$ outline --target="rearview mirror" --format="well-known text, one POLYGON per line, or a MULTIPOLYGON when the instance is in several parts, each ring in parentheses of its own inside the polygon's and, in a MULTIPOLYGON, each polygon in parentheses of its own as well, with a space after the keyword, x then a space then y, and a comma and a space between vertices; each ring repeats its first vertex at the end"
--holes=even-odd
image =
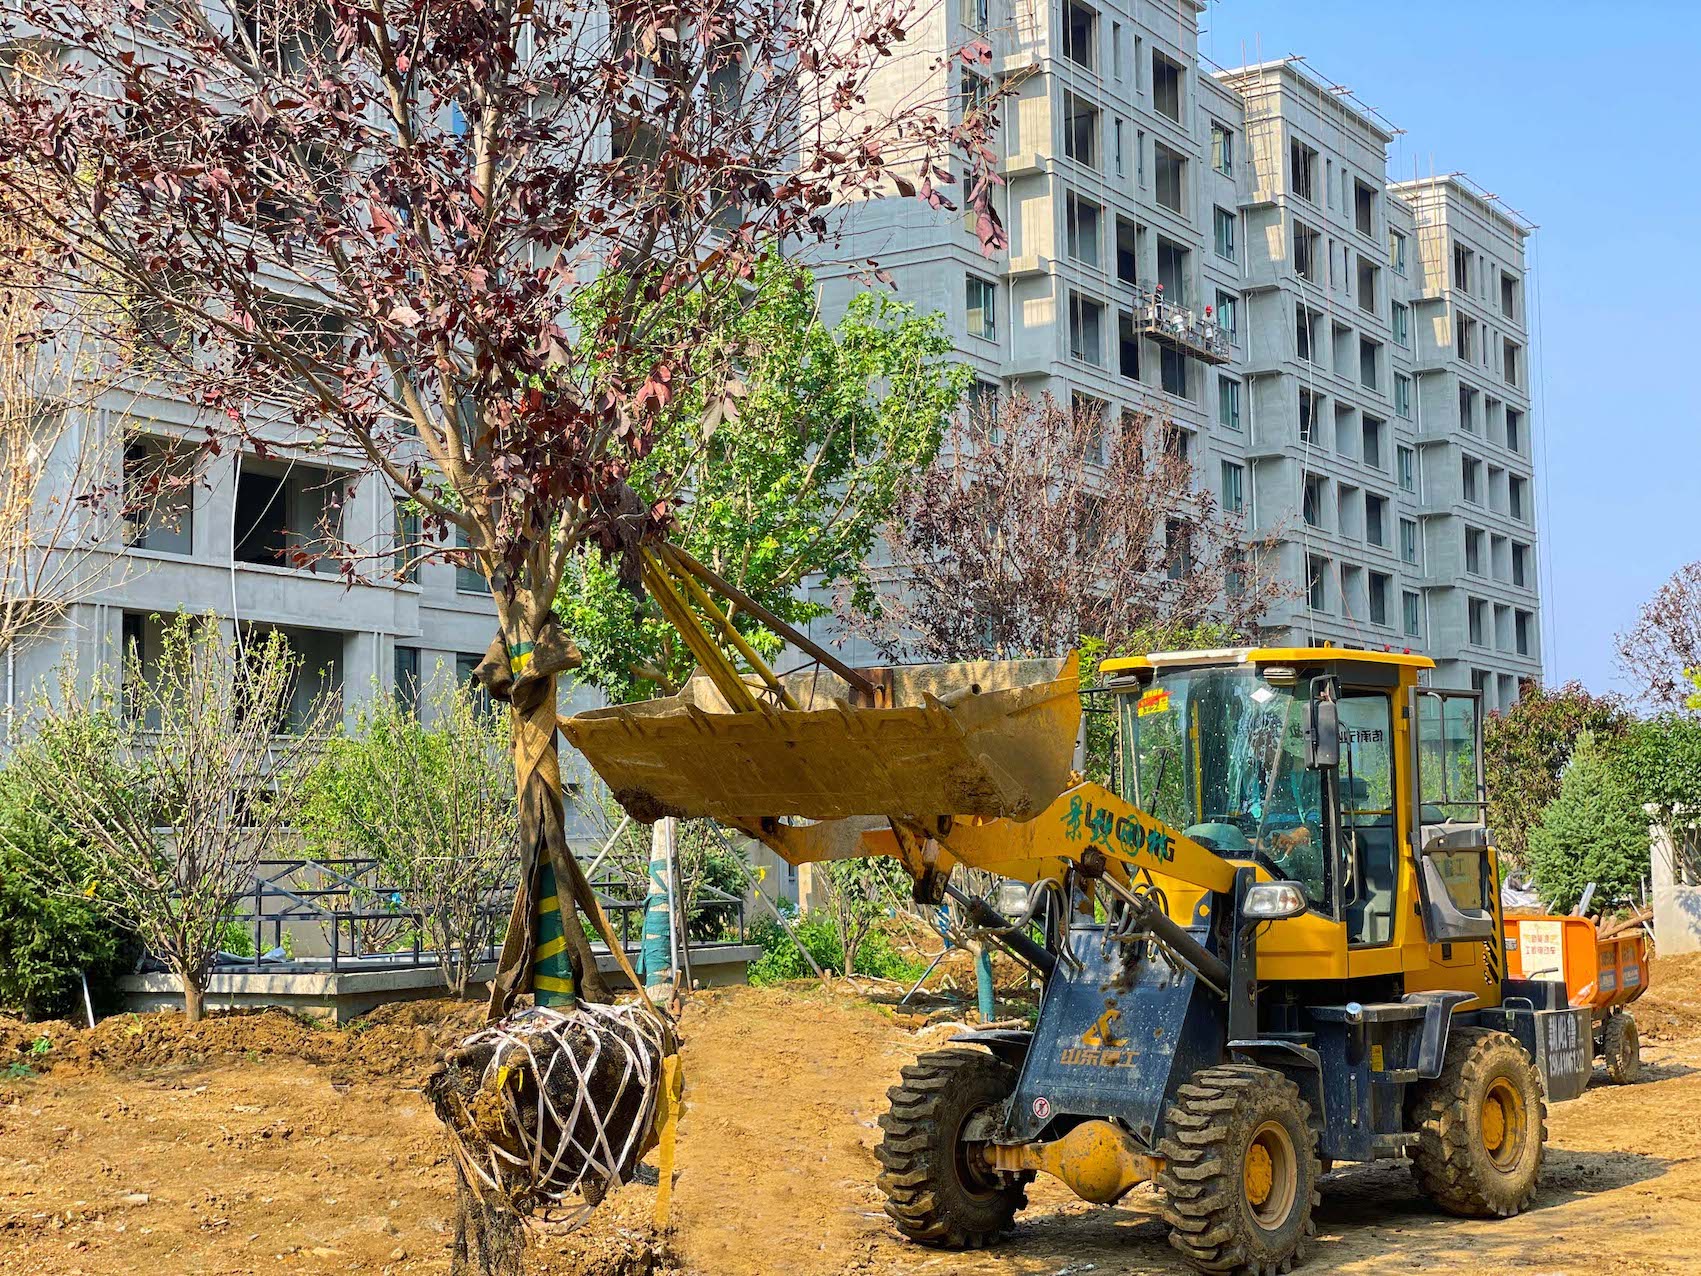
POLYGON ((1310 769, 1334 769, 1340 764, 1340 735, 1338 708, 1334 678, 1326 676, 1313 679, 1311 686, 1312 694, 1309 701, 1310 717, 1306 740, 1306 766, 1310 769))

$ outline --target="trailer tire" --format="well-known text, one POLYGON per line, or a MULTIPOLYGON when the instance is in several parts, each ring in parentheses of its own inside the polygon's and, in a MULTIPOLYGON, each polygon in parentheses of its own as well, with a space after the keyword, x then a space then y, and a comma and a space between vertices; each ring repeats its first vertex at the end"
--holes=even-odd
POLYGON ((1602 1057, 1608 1081, 1614 1084, 1630 1084, 1637 1081, 1640 1071, 1639 1033, 1633 1017, 1628 1012, 1618 1011, 1608 1016, 1603 1027, 1602 1057))
POLYGON ((1311 1214, 1318 1201, 1319 1165, 1310 1111, 1296 1085, 1279 1071, 1249 1065, 1226 1065, 1199 1070, 1180 1088, 1166 1115, 1167 1133, 1159 1148, 1166 1162, 1157 1177, 1172 1245, 1197 1269, 1211 1273, 1252 1273, 1257 1276, 1286 1272, 1305 1257, 1316 1228, 1311 1214))
POLYGON ((1508 1217, 1524 1211, 1535 1193, 1544 1156, 1546 1107, 1538 1069, 1521 1043, 1508 1033, 1456 1026, 1451 1033, 1441 1074, 1416 1090, 1409 1118, 1419 1138, 1412 1152, 1413 1173, 1422 1192, 1443 1210, 1464 1217, 1508 1217))
POLYGON ((905 1237, 924 1245, 953 1250, 984 1248, 1012 1230, 1016 1213, 1026 1205, 1026 1187, 1033 1173, 1005 1174, 981 1167, 967 1151, 960 1134, 970 1119, 1006 1102, 1017 1084, 1017 1071, 988 1053, 972 1049, 949 1049, 930 1052, 902 1069, 902 1081, 888 1090, 889 1108, 878 1120, 884 1136, 875 1153, 883 1168, 877 1182, 886 1198, 885 1210, 905 1237))

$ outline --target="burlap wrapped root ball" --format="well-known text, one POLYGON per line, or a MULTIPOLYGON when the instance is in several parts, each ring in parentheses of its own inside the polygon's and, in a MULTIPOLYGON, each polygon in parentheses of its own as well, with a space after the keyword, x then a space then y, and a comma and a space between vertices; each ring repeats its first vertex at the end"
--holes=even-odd
POLYGON ((609 1192, 631 1179, 641 1158, 655 1145, 663 1081, 663 1059, 674 1049, 670 1028, 645 1006, 580 1003, 567 1009, 538 1007, 522 1009, 472 1035, 448 1053, 426 1089, 448 1130, 465 1180, 490 1205, 501 1204, 521 1218, 541 1213, 552 1222, 578 1225, 609 1192))

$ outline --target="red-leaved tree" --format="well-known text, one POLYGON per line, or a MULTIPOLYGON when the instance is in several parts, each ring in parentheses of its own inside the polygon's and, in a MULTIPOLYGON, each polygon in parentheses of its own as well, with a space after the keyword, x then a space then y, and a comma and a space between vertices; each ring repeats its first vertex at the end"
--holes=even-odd
POLYGON ((1660 710, 1687 708, 1700 686, 1694 679, 1701 671, 1701 559, 1679 568, 1642 607, 1635 625, 1617 636, 1616 645, 1621 667, 1640 697, 1660 710))
MULTIPOLYGON (((667 527, 669 509, 643 507, 623 479, 673 421, 672 405, 690 385, 721 401, 730 372, 710 329, 739 300, 756 258, 777 244, 825 238, 836 206, 894 190, 945 207, 952 172, 970 166, 982 242, 996 247, 1003 235, 990 206, 989 112, 954 113, 945 66, 906 98, 868 92, 918 16, 908 0, 850 4, 763 0, 0 0, 0 217, 23 226, 53 266, 44 288, 112 295, 103 336, 115 350, 141 348, 169 385, 198 405, 207 447, 330 452, 415 506, 422 533, 403 553, 468 561, 490 578, 500 631, 479 675, 513 710, 526 863, 550 860, 593 917, 587 888, 565 845, 555 730, 555 680, 577 654, 549 617, 572 556, 591 551, 619 557, 635 582, 638 546, 667 527)), ((340 556, 350 579, 393 562, 394 546, 350 545, 329 532, 318 552, 340 556)), ((514 925, 494 1001, 506 1006, 530 961, 528 925, 514 925)), ((606 997, 580 923, 565 909, 569 945, 586 996, 606 997)), ((979 43, 944 61, 987 62, 991 51, 979 43)), ((528 884, 516 902, 515 921, 529 917, 528 884)))
POLYGON ((940 660, 1058 656, 1088 640, 1121 652, 1135 639, 1158 644, 1204 630, 1227 636, 1248 634, 1285 589, 1268 570, 1261 543, 1249 543, 1241 517, 1196 483, 1181 431, 1169 420, 1133 410, 1110 422, 1102 403, 1080 398, 1068 409, 1050 398, 974 403, 949 430, 936 462, 909 484, 886 535, 890 583, 873 611, 853 619, 851 629, 868 637, 888 656, 940 660))

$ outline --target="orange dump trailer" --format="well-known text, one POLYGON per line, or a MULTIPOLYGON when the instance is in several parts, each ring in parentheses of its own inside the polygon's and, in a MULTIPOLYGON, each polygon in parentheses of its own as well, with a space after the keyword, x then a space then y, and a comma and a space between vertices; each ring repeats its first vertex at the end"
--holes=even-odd
POLYGON ((1639 930, 1603 938, 1593 920, 1582 916, 1506 916, 1505 925, 1508 975, 1515 978, 1564 981, 1570 1005, 1592 1009, 1596 1054, 1604 1063, 1610 1080, 1621 1083, 1634 1080, 1639 1070, 1639 1037, 1634 1020, 1626 1007, 1645 991, 1649 975, 1649 956, 1646 936, 1639 930))

